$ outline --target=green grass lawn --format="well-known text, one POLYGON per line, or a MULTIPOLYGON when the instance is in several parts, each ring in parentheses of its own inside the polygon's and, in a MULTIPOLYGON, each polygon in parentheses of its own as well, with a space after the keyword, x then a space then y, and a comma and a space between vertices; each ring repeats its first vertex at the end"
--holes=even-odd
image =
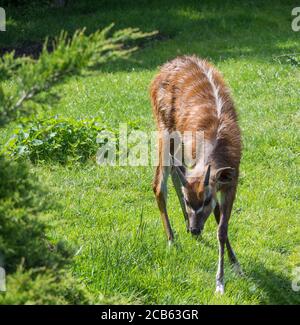
MULTIPOLYGON (((65 9, 50 9, 45 19, 36 10, 8 8, 7 13, 8 18, 7 33, 0 33, 0 46, 5 47, 19 45, 26 41, 42 41, 47 35, 54 36, 63 28, 71 31, 86 26, 89 33, 114 21, 117 28, 138 27, 144 31, 159 30, 163 38, 144 45, 129 61, 115 62, 84 76, 72 78, 56 88, 61 98, 47 112, 40 111, 40 116, 85 117, 98 117, 113 128, 118 128, 119 123, 134 121, 145 131, 155 130, 148 94, 149 84, 157 71, 158 66, 178 55, 195 54, 213 62, 223 74, 231 88, 239 115, 244 145, 239 186, 229 228, 231 240, 246 276, 241 279, 231 270, 227 258, 225 264, 225 295, 220 297, 214 294, 218 252, 215 221, 212 215, 206 225, 203 238, 197 242, 186 232, 184 220, 171 185, 169 199, 169 214, 176 236, 176 245, 168 249, 151 185, 154 167, 100 167, 93 160, 85 164, 64 167, 56 164, 40 164, 31 166, 32 171, 48 186, 51 196, 57 203, 46 220, 51 226, 48 234, 53 241, 64 239, 78 250, 70 267, 74 277, 83 281, 93 294, 117 297, 116 301, 151 304, 300 304, 300 293, 291 290, 293 268, 300 265, 300 228, 298 208, 299 192, 299 132, 300 74, 299 65, 292 65, 287 57, 280 55, 300 52, 300 33, 293 32, 291 28, 293 1, 250 1, 178 1, 163 5, 158 1, 148 5, 142 2, 92 1, 80 1, 75 5, 65 9)), ((2 143, 9 138, 15 123, 0 131, 2 143)))

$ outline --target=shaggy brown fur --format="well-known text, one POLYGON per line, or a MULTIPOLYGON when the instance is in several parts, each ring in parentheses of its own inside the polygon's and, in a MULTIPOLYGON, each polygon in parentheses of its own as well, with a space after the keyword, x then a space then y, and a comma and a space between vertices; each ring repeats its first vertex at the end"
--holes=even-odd
MULTIPOLYGON (((192 141, 186 144, 181 136, 181 141, 185 147, 190 147, 192 158, 196 157, 197 142, 195 141, 197 137, 196 132, 202 132, 204 141, 203 145, 205 150, 202 164, 196 161, 189 169, 184 166, 179 167, 174 165, 170 168, 163 160, 167 146, 164 137, 159 137, 159 163, 157 167, 153 187, 161 214, 164 227, 169 240, 173 241, 173 235, 168 216, 166 204, 167 192, 167 179, 170 172, 187 224, 187 229, 197 236, 202 230, 206 220, 213 210, 218 224, 218 236, 220 247, 219 266, 217 276, 217 291, 223 293, 224 289, 223 272, 224 247, 226 244, 231 262, 238 266, 237 260, 228 240, 227 232, 229 220, 237 186, 241 153, 241 138, 235 108, 228 89, 220 73, 210 63, 195 56, 183 56, 164 64, 151 84, 151 101, 158 130, 162 132, 178 132, 182 135, 185 131, 191 131, 193 135, 192 141), (216 197, 219 191, 220 197, 216 197)), ((171 147, 171 157, 179 149, 171 147)))

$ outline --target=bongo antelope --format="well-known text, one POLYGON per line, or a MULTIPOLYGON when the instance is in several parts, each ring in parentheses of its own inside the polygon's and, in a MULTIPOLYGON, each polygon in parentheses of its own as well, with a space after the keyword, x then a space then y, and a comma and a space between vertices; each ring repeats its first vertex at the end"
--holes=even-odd
POLYGON ((221 75, 216 68, 206 61, 194 56, 182 56, 164 64, 151 84, 151 101, 159 135, 158 144, 158 162, 153 183, 153 187, 164 228, 170 244, 174 238, 167 211, 167 178, 171 175, 186 222, 188 231, 193 235, 198 236, 202 231, 209 215, 213 212, 218 226, 217 236, 219 243, 219 253, 218 268, 216 276, 216 292, 224 294, 224 251, 226 246, 230 262, 239 270, 239 264, 230 243, 228 236, 228 224, 232 209, 237 187, 241 154, 241 136, 233 101, 229 91, 221 75), (193 165, 187 166, 186 161, 182 163, 176 159, 176 152, 183 150, 174 144, 169 145, 161 134, 178 132, 180 136, 180 143, 183 149, 190 148, 191 158, 195 158, 197 147, 197 133, 202 134, 204 154, 199 160, 195 159, 193 165), (185 141, 183 134, 187 131, 192 132, 192 141, 185 141), (166 157, 170 157, 166 164, 166 157))

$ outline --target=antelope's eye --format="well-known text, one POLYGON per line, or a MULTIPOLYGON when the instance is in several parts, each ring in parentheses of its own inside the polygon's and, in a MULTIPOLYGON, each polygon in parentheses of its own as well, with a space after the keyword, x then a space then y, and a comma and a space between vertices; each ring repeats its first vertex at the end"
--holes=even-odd
POLYGON ((211 201, 212 197, 210 196, 206 198, 204 202, 204 206, 210 205, 209 204, 211 201))

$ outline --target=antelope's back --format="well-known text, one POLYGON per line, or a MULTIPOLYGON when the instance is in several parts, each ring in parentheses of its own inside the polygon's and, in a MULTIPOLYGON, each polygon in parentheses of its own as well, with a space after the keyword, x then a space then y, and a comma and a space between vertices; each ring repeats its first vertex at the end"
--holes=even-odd
POLYGON ((210 63, 195 56, 184 56, 176 58, 162 66, 159 73, 152 82, 151 87, 151 98, 153 111, 157 124, 158 130, 177 131, 181 132, 188 131, 204 131, 204 137, 213 144, 218 145, 216 149, 224 151, 229 150, 232 157, 224 158, 225 159, 233 160, 231 165, 238 165, 241 153, 241 147, 240 130, 237 123, 237 115, 228 89, 220 73, 210 63), (219 148, 221 144, 224 148, 219 148))

